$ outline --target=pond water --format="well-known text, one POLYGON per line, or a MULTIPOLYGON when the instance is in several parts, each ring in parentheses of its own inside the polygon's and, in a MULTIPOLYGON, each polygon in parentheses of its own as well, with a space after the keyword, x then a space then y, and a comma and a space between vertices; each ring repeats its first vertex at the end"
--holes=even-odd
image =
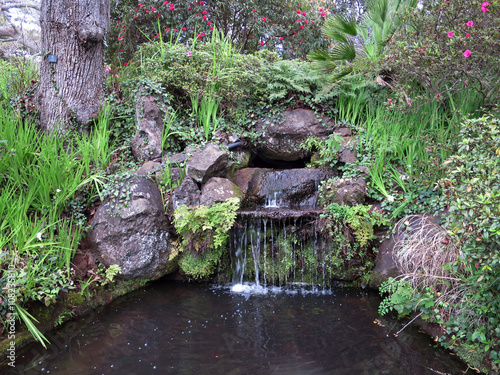
POLYGON ((380 319, 376 311, 381 298, 374 293, 348 289, 308 290, 301 286, 285 288, 265 288, 247 284, 238 286, 233 292, 230 286, 219 286, 163 280, 123 297, 75 322, 71 322, 47 336, 53 344, 44 350, 38 343, 19 351, 15 370, 7 367, 0 368, 0 373, 13 374, 118 374, 122 375, 165 374, 221 374, 225 375, 248 374, 304 375, 313 374, 458 374, 468 368, 446 351, 436 346, 431 339, 411 325, 397 337, 393 335, 404 323, 389 319, 380 319))

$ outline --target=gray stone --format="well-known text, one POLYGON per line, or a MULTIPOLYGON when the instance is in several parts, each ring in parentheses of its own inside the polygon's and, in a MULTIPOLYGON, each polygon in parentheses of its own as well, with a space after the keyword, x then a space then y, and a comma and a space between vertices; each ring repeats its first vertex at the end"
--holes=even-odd
POLYGON ((310 156, 310 152, 301 148, 301 144, 305 142, 309 137, 326 138, 331 132, 332 124, 325 119, 321 122, 317 119, 314 111, 307 109, 296 109, 285 112, 285 119, 282 123, 271 126, 266 124, 265 121, 257 124, 256 129, 258 131, 265 130, 257 146, 259 157, 265 160, 295 161, 310 156))
POLYGON ((316 203, 318 186, 321 181, 325 181, 330 178, 336 175, 335 171, 327 168, 317 169, 299 169, 277 170, 262 168, 244 168, 235 173, 233 180, 246 195, 244 205, 259 205, 281 207, 314 207, 316 203))
POLYGON ((144 163, 141 167, 137 172, 138 175, 142 175, 146 176, 150 174, 157 173, 155 172, 161 171, 162 167, 161 163, 151 161, 147 161, 149 162, 144 163))
POLYGON ((375 266, 372 272, 370 279, 369 286, 374 288, 378 288, 382 283, 382 282, 386 281, 391 277, 395 277, 399 275, 396 264, 394 261, 393 256, 395 241, 394 235, 391 235, 391 237, 383 241, 379 248, 375 261, 375 266))
POLYGON ((132 152, 135 158, 140 161, 147 161, 161 158, 162 154, 162 150, 161 145, 162 141, 163 121, 163 115, 154 96, 149 95, 140 97, 136 106, 136 122, 137 130, 131 142, 132 152))
POLYGON ((341 152, 340 154, 339 161, 343 163, 350 163, 354 164, 354 163, 358 162, 358 158, 356 156, 355 152, 353 151, 349 148, 344 148, 341 152))
POLYGON ((118 196, 107 200, 99 207, 93 219, 88 235, 89 246, 105 266, 116 264, 121 267, 121 276, 125 278, 145 278, 156 279, 175 270, 176 265, 168 260, 172 247, 167 227, 168 223, 165 215, 161 195, 155 183, 143 177, 133 177, 125 182, 120 188, 118 196))
POLYGON ((243 193, 240 188, 228 179, 216 177, 212 177, 203 187, 201 191, 200 204, 203 205, 210 206, 214 203, 223 202, 232 197, 238 197, 242 201, 244 197, 243 193))
POLYGON ((367 189, 366 182, 361 178, 356 180, 352 179, 337 179, 324 186, 324 193, 323 195, 325 198, 321 200, 320 204, 325 207, 332 203, 336 203, 340 205, 347 205, 352 206, 364 203, 367 193, 367 189))
POLYGON ((178 188, 173 191, 171 198, 171 203, 169 206, 174 210, 182 205, 193 206, 198 206, 200 203, 200 190, 197 185, 192 178, 186 177, 178 188))
POLYGON ((193 152, 192 157, 186 162, 186 175, 190 176, 194 180, 199 183, 203 184, 212 177, 218 176, 222 176, 227 172, 229 157, 227 152, 222 150, 216 145, 209 144, 201 151, 193 152))

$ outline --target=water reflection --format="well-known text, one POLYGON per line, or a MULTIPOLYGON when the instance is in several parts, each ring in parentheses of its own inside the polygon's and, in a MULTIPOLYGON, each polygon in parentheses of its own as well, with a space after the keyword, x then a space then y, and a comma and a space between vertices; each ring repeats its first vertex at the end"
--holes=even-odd
MULTIPOLYGON (((221 374, 225 375, 248 374, 304 375, 313 374, 434 374, 429 368, 443 373, 458 374, 467 367, 442 350, 432 347, 429 338, 412 328, 405 330, 399 337, 387 336, 388 329, 373 323, 377 317, 378 297, 367 293, 341 290, 321 294, 304 293, 299 290, 270 290, 266 293, 254 295, 231 292, 229 287, 220 287, 163 281, 121 299, 76 323, 71 323, 50 335, 51 346, 46 350, 37 344, 27 348, 16 361, 16 369, 3 368, 4 373, 19 374, 138 374, 221 374)), ((395 322, 384 322, 387 328, 395 322)))

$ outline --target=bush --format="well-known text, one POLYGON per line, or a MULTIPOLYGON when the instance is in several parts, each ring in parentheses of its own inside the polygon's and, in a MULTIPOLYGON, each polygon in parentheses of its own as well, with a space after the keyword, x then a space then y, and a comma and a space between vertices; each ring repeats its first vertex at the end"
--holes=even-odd
POLYGON ((457 94, 464 99, 461 103, 447 103, 452 109, 466 113, 471 110, 467 106, 481 104, 494 107, 500 97, 499 81, 500 67, 498 63, 498 50, 500 50, 500 16, 498 3, 494 1, 492 6, 482 7, 481 1, 471 0, 449 1, 435 1, 425 2, 425 4, 408 15, 405 21, 406 27, 399 30, 390 41, 390 53, 385 63, 385 67, 390 77, 396 81, 401 89, 406 90, 410 96, 421 95, 430 96, 433 100, 443 102, 457 94))
POLYGON ((149 79, 162 85, 167 91, 177 98, 177 104, 185 108, 190 106, 190 97, 200 99, 214 88, 211 96, 216 100, 220 101, 222 108, 232 107, 239 101, 252 93, 260 83, 260 60, 254 57, 240 54, 233 52, 230 44, 226 44, 226 41, 217 40, 209 43, 198 43, 193 46, 187 46, 180 44, 159 43, 145 44, 140 48, 136 56, 137 72, 143 79, 149 79))

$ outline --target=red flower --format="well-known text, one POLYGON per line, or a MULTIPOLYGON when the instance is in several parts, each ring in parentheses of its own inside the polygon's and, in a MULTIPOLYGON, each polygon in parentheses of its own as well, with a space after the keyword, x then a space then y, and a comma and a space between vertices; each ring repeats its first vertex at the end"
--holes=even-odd
POLYGON ((301 24, 300 29, 304 29, 304 25, 303 27, 301 24))
POLYGON ((124 63, 125 68, 128 64, 126 63, 124 63))
POLYGON ((185 31, 187 30, 186 27, 183 27, 182 30, 185 31))
POLYGON ((207 13, 206 9, 205 11, 204 9, 202 12, 203 15, 206 15, 207 13))
POLYGON ((250 36, 250 39, 253 39, 254 37, 255 36, 250 36))
POLYGON ((120 52, 123 52, 123 49, 120 49, 120 52))
POLYGON ((264 42, 260 42, 260 45, 263 46, 264 44, 264 42))
POLYGON ((204 15, 202 18, 204 19, 202 20, 207 20, 207 16, 204 15))
POLYGON ((211 22, 209 21, 208 20, 207 25, 211 25, 211 22))

